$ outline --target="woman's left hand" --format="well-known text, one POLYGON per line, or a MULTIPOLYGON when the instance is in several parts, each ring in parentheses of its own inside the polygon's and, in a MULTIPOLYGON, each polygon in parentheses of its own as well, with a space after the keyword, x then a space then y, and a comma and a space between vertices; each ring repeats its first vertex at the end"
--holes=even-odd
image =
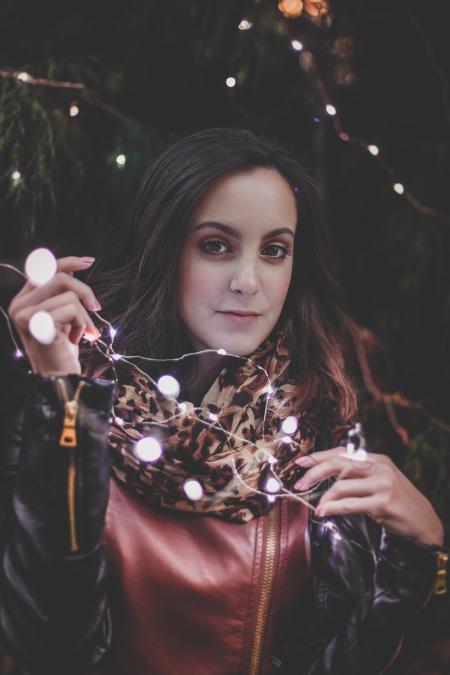
POLYGON ((295 461, 299 466, 308 469, 301 481, 296 482, 295 488, 305 491, 326 478, 337 476, 337 480, 321 497, 316 512, 319 516, 332 515, 365 514, 370 516, 389 532, 413 538, 427 544, 443 545, 444 531, 443 526, 429 501, 406 477, 395 465, 387 455, 368 453, 365 460, 357 460, 351 457, 342 446, 328 450, 310 454, 295 461))

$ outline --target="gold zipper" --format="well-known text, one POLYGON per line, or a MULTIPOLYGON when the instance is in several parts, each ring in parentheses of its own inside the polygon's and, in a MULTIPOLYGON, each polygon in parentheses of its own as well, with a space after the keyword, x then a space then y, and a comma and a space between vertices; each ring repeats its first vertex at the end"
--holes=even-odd
POLYGON ((446 594, 448 590, 447 583, 447 573, 446 569, 449 557, 447 553, 439 552, 437 554, 437 576, 435 584, 433 590, 435 595, 442 595, 446 594))
POLYGON ((58 378, 57 380, 64 402, 64 415, 63 426, 59 441, 61 447, 69 448, 69 462, 67 478, 67 492, 70 534, 70 548, 71 552, 77 552, 79 549, 76 525, 75 502, 76 474, 76 463, 75 450, 77 446, 77 441, 76 424, 79 407, 79 398, 81 390, 86 384, 82 379, 77 388, 73 399, 69 400, 66 384, 63 378, 58 378))
POLYGON ((273 507, 267 515, 267 534, 264 542, 264 546, 262 568, 262 582, 259 603, 257 608, 254 641, 251 654, 249 675, 257 675, 260 667, 262 655, 267 616, 274 573, 274 566, 277 543, 277 507, 273 507))

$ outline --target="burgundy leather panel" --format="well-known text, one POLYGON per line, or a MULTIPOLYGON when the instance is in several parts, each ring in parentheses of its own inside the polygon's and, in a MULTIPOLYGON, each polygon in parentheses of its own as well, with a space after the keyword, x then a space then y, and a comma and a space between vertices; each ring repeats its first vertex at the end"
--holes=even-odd
MULTIPOLYGON (((95 675, 238 675, 248 672, 248 658, 253 636, 261 578, 261 560, 266 515, 245 524, 233 524, 211 517, 152 507, 112 479, 105 535, 105 549, 108 559, 111 583, 110 598, 113 628, 113 646, 104 666, 95 670, 95 675)), ((282 501, 281 507, 277 505, 279 542, 266 637, 268 643, 282 639, 283 629, 292 618, 295 607, 300 603, 309 572, 309 541, 307 535, 307 509, 297 501, 288 503, 282 501)), ((270 673, 268 661, 264 658, 261 673, 270 673)))

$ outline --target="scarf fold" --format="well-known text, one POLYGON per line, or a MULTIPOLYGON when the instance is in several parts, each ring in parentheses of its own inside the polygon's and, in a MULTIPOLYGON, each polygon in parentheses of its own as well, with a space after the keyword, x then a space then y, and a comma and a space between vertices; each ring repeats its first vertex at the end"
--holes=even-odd
POLYGON ((313 447, 318 430, 316 417, 300 409, 301 392, 298 385, 288 377, 290 359, 284 331, 280 330, 275 336, 269 336, 247 360, 241 357, 238 367, 224 367, 202 399, 200 412, 190 401, 179 402, 162 394, 150 378, 142 373, 133 365, 120 361, 113 362, 105 355, 100 362, 93 346, 83 348, 80 354, 84 374, 117 380, 113 419, 108 432, 114 473, 117 479, 149 502, 162 507, 217 516, 226 520, 242 523, 264 514, 272 508, 274 499, 266 489, 267 479, 276 477, 285 489, 291 490, 300 473, 295 460, 313 447), (162 448, 162 454, 155 462, 144 462, 136 455, 135 443, 146 436, 156 437, 162 448), (197 499, 190 499, 185 492, 185 482, 190 479, 200 484, 203 495, 197 499), (282 429, 283 420, 292 416, 297 420, 297 430, 288 436, 282 429), (264 372, 257 365, 267 370, 270 382, 264 372), (267 391, 268 384, 272 384, 273 392, 267 391))

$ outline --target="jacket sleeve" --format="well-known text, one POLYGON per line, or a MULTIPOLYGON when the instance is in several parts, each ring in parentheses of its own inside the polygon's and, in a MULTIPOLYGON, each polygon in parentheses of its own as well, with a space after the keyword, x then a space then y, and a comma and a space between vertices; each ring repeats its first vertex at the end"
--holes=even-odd
MULTIPOLYGON (((444 547, 427 545, 408 538, 387 533, 374 523, 380 536, 377 548, 372 550, 373 566, 370 575, 371 579, 357 601, 347 610, 340 610, 335 596, 327 594, 326 585, 318 582, 313 591, 313 602, 323 604, 320 620, 312 618, 309 629, 292 650, 283 672, 298 675, 379 675, 387 671, 401 650, 405 633, 418 613, 426 606, 433 596, 440 562, 444 562, 449 551, 444 547)), ((340 575, 339 556, 333 551, 341 542, 334 542, 332 533, 324 543, 329 550, 322 553, 329 561, 321 564, 334 566, 334 574, 340 575)), ((349 571, 357 587, 358 575, 349 571)), ((357 564, 364 565, 364 559, 356 555, 357 564)), ((342 566, 342 574, 348 573, 342 566)), ((351 585, 352 579, 345 582, 351 585)))
POLYGON ((45 377, 31 374, 29 393, 24 407, 22 432, 13 431, 2 454, 11 459, 7 465, 10 471, 13 454, 18 455, 17 472, 11 492, 10 514, 6 513, 4 527, 0 597, 1 640, 19 671, 27 675, 74 675, 85 671, 100 660, 110 645, 110 621, 106 590, 106 565, 101 543, 109 493, 110 463, 107 435, 114 390, 114 382, 76 375, 45 377), (62 441, 63 426, 69 433, 62 441))

